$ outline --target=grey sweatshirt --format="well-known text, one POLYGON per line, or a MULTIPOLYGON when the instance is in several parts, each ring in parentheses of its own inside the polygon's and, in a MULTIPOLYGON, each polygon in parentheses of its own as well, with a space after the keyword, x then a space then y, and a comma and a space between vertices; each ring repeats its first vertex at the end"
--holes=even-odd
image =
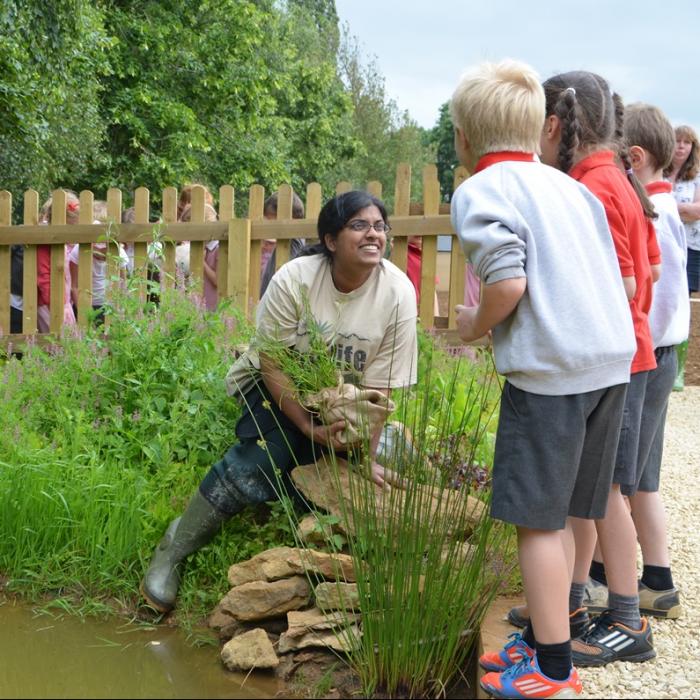
POLYGON ((583 186, 558 170, 537 162, 502 161, 489 166, 462 183, 453 196, 451 207, 453 226, 478 277, 487 285, 510 278, 527 277, 527 289, 513 313, 492 330, 496 367, 514 386, 536 394, 559 395, 582 393, 629 381, 631 361, 636 349, 632 319, 603 205, 583 186))

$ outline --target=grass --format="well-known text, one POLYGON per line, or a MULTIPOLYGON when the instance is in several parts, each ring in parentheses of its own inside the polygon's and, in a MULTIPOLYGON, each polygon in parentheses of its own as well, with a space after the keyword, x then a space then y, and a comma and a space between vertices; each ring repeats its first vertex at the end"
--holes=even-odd
MULTIPOLYGON (((66 613, 133 616, 139 602, 138 585, 153 550, 170 520, 180 514, 212 463, 229 447, 241 407, 224 393, 224 378, 238 345, 249 340, 252 331, 232 308, 205 314, 198 296, 178 291, 162 293, 160 306, 140 306, 132 293, 120 300, 120 312, 109 309, 109 335, 93 331, 67 338, 49 351, 29 346, 22 360, 10 359, 0 366, 0 559, 0 571, 7 579, 7 588, 66 613)), ((439 694, 466 658, 487 603, 510 575, 511 548, 509 531, 483 516, 469 539, 469 556, 463 556, 462 541, 447 536, 447 521, 436 517, 427 492, 440 489, 439 504, 456 520, 464 519, 468 493, 487 502, 499 385, 487 352, 474 362, 447 356, 427 334, 420 333, 419 385, 393 395, 398 408, 392 418, 402 421, 415 438, 413 450, 393 452, 388 465, 406 477, 406 489, 389 491, 380 510, 366 479, 357 479, 344 519, 355 524, 354 535, 332 539, 330 549, 348 548, 363 574, 359 581, 363 618, 363 644, 349 659, 367 695, 380 690, 392 696, 439 694), (393 514, 388 527, 383 513, 393 514)), ((217 538, 190 558, 178 601, 178 622, 191 631, 227 591, 227 567, 274 546, 295 545, 297 516, 287 501, 248 511, 230 520, 217 538)), ((317 350, 327 355, 326 340, 317 350)))

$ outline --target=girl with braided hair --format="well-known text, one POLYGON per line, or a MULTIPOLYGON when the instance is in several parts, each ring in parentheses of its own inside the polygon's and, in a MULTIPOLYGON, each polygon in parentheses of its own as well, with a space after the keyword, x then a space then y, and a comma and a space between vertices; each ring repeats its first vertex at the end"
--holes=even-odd
MULTIPOLYGON (((660 254, 652 221, 654 209, 644 189, 634 174, 623 139, 624 104, 601 76, 585 71, 574 71, 553 76, 544 82, 546 114, 541 140, 541 161, 561 170, 586 186, 603 204, 609 224, 634 325, 637 348, 632 364, 611 490, 605 518, 594 522, 571 517, 576 549, 570 598, 570 611, 575 615, 586 605, 591 612, 606 610, 572 645, 573 662, 579 666, 600 666, 616 660, 643 661, 655 657, 651 630, 648 621, 640 616, 636 561, 636 531, 620 485, 635 483, 638 460, 640 426, 649 372, 657 367, 648 319, 652 296, 652 287, 660 273, 660 254), (601 561, 592 561, 597 540, 602 551, 601 561)), ((516 624, 527 623, 528 609, 521 607, 512 609, 508 617, 516 624)))

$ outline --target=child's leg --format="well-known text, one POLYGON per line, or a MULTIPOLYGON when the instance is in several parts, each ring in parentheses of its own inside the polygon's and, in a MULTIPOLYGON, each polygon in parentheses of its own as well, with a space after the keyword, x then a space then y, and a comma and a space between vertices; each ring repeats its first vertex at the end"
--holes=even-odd
POLYGON ((518 553, 525 595, 535 636, 538 642, 545 644, 563 643, 569 639, 568 608, 569 580, 567 554, 562 537, 562 531, 533 530, 526 528, 517 528, 519 549, 518 553))
POLYGON ((670 567, 667 534, 667 525, 665 509, 659 492, 647 492, 640 491, 629 497, 632 508, 632 515, 642 553, 644 564, 660 567, 670 567))
POLYGON ((606 574, 609 590, 623 596, 637 596, 637 576, 636 553, 637 542, 634 524, 629 510, 621 493, 619 485, 613 484, 608 500, 608 506, 605 518, 596 521, 596 527, 601 549, 606 567, 606 574))
POLYGON ((597 542, 597 536, 596 527, 594 521, 577 518, 569 518, 575 541, 575 559, 573 569, 572 582, 580 584, 585 584, 588 579, 591 562, 593 558, 597 542))

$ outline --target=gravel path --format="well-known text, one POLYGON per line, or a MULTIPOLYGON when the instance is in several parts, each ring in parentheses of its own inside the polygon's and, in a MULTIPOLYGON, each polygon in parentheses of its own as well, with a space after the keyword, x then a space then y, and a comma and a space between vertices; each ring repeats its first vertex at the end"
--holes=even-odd
POLYGON ((666 428, 661 487, 668 515, 672 570, 675 584, 682 593, 683 613, 677 621, 652 620, 657 658, 643 664, 617 663, 598 669, 578 669, 584 685, 584 697, 605 698, 700 698, 700 387, 694 386, 672 394, 666 428))

